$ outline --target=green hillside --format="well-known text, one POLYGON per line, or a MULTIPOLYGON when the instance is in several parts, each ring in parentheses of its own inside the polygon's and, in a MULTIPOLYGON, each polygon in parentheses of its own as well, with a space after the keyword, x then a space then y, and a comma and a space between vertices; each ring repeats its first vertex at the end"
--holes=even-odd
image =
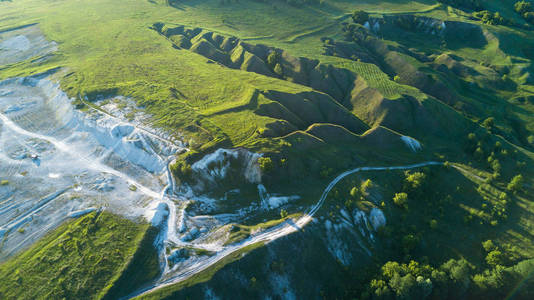
MULTIPOLYGON (((290 235, 266 243, 254 243, 230 253, 209 267, 177 283, 158 285, 161 262, 155 244, 159 230, 140 220, 106 212, 90 214, 64 223, 38 242, 0 264, 0 298, 13 299, 115 299, 134 296, 144 299, 228 298, 427 299, 531 299, 534 288, 534 202, 534 6, 518 12, 514 1, 436 1, 258 0, 13 0, 0 2, 0 51, 3 34, 35 23, 47 40, 57 42, 57 52, 0 66, 0 80, 50 73, 80 112, 101 109, 111 100, 124 108, 130 98, 147 117, 144 125, 165 133, 167 138, 181 141, 188 150, 175 155, 176 160, 170 167, 178 187, 194 186, 202 175, 191 166, 218 149, 244 149, 261 154, 261 183, 275 195, 299 195, 299 199, 269 210, 246 211, 258 197, 257 184, 230 177, 205 185, 201 195, 222 199, 212 214, 252 213, 239 222, 220 225, 228 235, 224 246, 239 244, 254 235, 304 215, 320 198, 325 188, 338 174, 360 167, 391 167, 435 161, 437 165, 391 170, 364 170, 345 177, 334 186, 311 222, 290 235), (387 221, 378 228, 355 215, 360 212, 369 217, 379 209, 387 221), (227 196, 237 189, 241 196, 227 196)), ((166 250, 184 249, 197 259, 210 259, 211 251, 176 245, 166 250)))

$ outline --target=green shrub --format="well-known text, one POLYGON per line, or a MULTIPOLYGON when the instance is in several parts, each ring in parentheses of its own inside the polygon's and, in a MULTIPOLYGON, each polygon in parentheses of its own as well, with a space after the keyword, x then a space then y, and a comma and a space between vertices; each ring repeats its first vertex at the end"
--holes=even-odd
POLYGON ((507 189, 512 192, 515 193, 519 192, 522 188, 523 184, 523 176, 519 174, 519 175, 514 176, 510 182, 507 186, 507 189))
POLYGON ((269 157, 260 157, 259 156, 258 161, 260 168, 263 173, 267 173, 273 170, 273 163, 271 158, 269 157))
POLYGON ((501 251, 497 250, 493 250, 489 252, 485 259, 488 264, 492 266, 501 265, 503 264, 503 255, 501 251))
POLYGON ((430 222, 430 228, 434 230, 438 228, 438 221, 434 219, 433 218, 430 222))
POLYGON ((170 166, 170 169, 174 176, 182 180, 187 180, 191 179, 192 173, 192 169, 190 165, 186 162, 184 160, 180 160, 170 166))
POLYGON ((358 187, 353 187, 350 191, 350 196, 353 198, 358 198, 359 194, 360 195, 358 187))
POLYGON ((415 172, 411 173, 407 170, 405 173, 405 185, 408 189, 409 190, 415 190, 421 187, 426 179, 426 175, 424 173, 420 172, 415 172))
POLYGON ((482 245, 485 251, 488 252, 495 250, 497 248, 493 242, 492 240, 488 240, 484 242, 483 241, 482 245))
POLYGON ((367 12, 360 10, 356 10, 358 11, 353 12, 352 17, 353 21, 358 24, 362 24, 362 25, 369 21, 369 15, 367 12))
POLYGON ((489 117, 487 118, 483 121, 481 125, 486 128, 489 129, 493 128, 494 126, 495 121, 494 117, 489 117))
POLYGON ((274 67, 280 62, 281 56, 280 52, 276 51, 270 51, 272 52, 268 55, 267 60, 268 65, 272 68, 276 68, 274 67))
POLYGON ((363 195, 367 195, 368 193, 368 189, 369 189, 373 186, 373 182, 369 179, 367 179, 361 184, 360 189, 360 190, 363 195))
POLYGON ((407 209, 408 196, 406 193, 402 192, 400 193, 396 193, 394 197, 393 198, 393 202, 399 207, 407 209))
POLYGON ((532 10, 532 6, 530 2, 524 1, 519 1, 514 4, 514 10, 521 15, 525 14, 525 13, 533 11, 532 10))
POLYGON ((278 62, 275 66, 273 71, 278 75, 281 76, 283 76, 283 70, 280 64, 278 62))

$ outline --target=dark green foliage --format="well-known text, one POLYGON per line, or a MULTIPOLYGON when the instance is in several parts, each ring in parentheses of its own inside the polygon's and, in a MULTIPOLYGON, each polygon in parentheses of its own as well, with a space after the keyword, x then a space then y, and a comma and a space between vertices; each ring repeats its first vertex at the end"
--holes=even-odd
POLYGON ((382 266, 380 275, 371 281, 366 292, 367 295, 372 295, 371 299, 390 299, 393 294, 395 299, 424 299, 432 294, 432 298, 441 299, 447 299, 447 290, 450 288, 462 288, 465 292, 465 284, 469 285, 470 277, 470 268, 465 260, 450 260, 439 268, 434 268, 427 264, 421 264, 413 260, 408 263, 404 264, 393 261, 389 261, 382 266), (445 291, 445 294, 441 293, 445 291))
POLYGON ((402 244, 404 252, 408 254, 409 253, 414 249, 415 249, 420 241, 420 240, 416 235, 412 234, 406 234, 402 239, 402 244))
MULTIPOLYGON (((351 41, 360 42, 365 41, 365 39, 369 36, 369 32, 368 31, 364 26, 360 24, 350 23, 346 23, 342 29, 345 34, 344 34, 346 42, 347 41, 351 41)), ((329 39, 325 39, 325 43, 329 43, 333 42, 329 39)))
POLYGON ((359 194, 360 196, 359 192, 360 192, 358 188, 359 187, 353 187, 350 191, 350 196, 353 198, 358 198, 359 194))
POLYGON ((532 5, 530 2, 524 1, 519 1, 514 4, 514 10, 518 13, 522 15, 525 13, 533 11, 532 10, 532 5))
POLYGON ((353 12, 352 16, 351 16, 354 23, 360 24, 362 25, 369 21, 369 15, 367 12, 360 10, 358 10, 353 12))
POLYGON ((192 168, 191 167, 186 161, 182 160, 177 160, 174 164, 170 165, 170 169, 174 176, 179 179, 182 180, 187 181, 191 179, 192 172, 192 168))
POLYGON ((259 156, 258 161, 261 171, 267 173, 273 170, 274 166, 271 158, 269 157, 260 157, 259 156))
POLYGON ((503 255, 501 251, 497 250, 491 250, 486 257, 486 261, 488 265, 492 266, 501 265, 503 264, 503 255))
POLYGON ((523 186, 523 176, 520 174, 513 177, 507 187, 508 190, 513 192, 514 193, 520 192, 523 186))
POLYGON ((160 269, 158 251, 154 246, 154 242, 159 234, 159 229, 154 227, 149 227, 145 233, 143 238, 140 243, 138 248, 134 255, 121 275, 102 299, 117 299, 125 296, 155 279, 160 273, 160 269))
POLYGON ((269 66, 273 69, 274 69, 276 65, 280 63, 281 57, 281 53, 278 51, 271 51, 267 58, 267 62, 269 66))
POLYGON ((489 129, 493 128, 495 124, 495 118, 493 117, 489 117, 483 121, 481 125, 486 128, 489 129))
POLYGON ((529 23, 534 24, 534 13, 533 8, 531 2, 525 1, 519 1, 514 4, 514 10, 519 14, 529 23))
POLYGON ((488 240, 484 242, 483 241, 482 245, 485 251, 488 252, 489 252, 496 249, 496 247, 493 242, 492 240, 488 240))
POLYGON ((396 193, 393 199, 394 204, 395 204, 400 207, 407 209, 408 208, 407 203, 408 205, 408 196, 406 193, 402 192, 400 193, 396 193))
POLYGON ((533 24, 534 24, 534 12, 530 11, 531 12, 527 12, 522 15, 523 17, 528 23, 533 24))
POLYGON ((500 14, 499 12, 492 13, 492 12, 485 10, 481 11, 473 12, 472 16, 479 19, 486 24, 491 25, 501 25, 506 24, 509 22, 503 18, 500 14))

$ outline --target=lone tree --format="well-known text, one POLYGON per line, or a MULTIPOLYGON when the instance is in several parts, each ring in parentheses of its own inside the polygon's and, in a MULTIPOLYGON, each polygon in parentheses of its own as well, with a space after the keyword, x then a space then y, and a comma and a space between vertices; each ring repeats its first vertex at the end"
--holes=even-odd
POLYGON ((357 10, 352 14, 352 18, 354 22, 355 23, 363 25, 364 24, 369 20, 369 14, 366 12, 361 10, 357 10))
POLYGON ((519 175, 514 176, 510 182, 507 186, 507 189, 515 193, 519 192, 521 190, 523 183, 523 177, 520 173, 519 175))
POLYGON ((350 195, 351 197, 356 199, 360 195, 360 191, 359 191, 358 187, 353 187, 350 191, 350 195))
POLYGON ((488 129, 492 129, 494 127, 495 123, 495 119, 493 117, 489 117, 482 122, 482 126, 488 129))
POLYGON ((258 160, 259 165, 262 172, 269 172, 273 170, 273 163, 270 157, 259 157, 258 160))
POLYGON ((402 192, 401 193, 397 193, 394 195, 393 202, 398 206, 403 208, 407 208, 408 196, 406 193, 402 192))

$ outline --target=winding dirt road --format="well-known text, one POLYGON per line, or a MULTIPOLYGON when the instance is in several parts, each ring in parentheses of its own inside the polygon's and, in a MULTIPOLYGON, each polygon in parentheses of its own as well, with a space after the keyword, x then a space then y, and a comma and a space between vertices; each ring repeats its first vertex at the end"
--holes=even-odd
POLYGON ((308 224, 323 205, 329 193, 336 184, 344 178, 349 175, 364 171, 406 170, 436 165, 440 166, 444 164, 440 162, 430 161, 415 164, 399 166, 369 167, 361 167, 346 171, 335 178, 329 183, 323 192, 317 203, 313 206, 302 216, 295 220, 289 220, 252 236, 237 244, 231 245, 212 256, 202 261, 196 263, 181 270, 171 278, 156 283, 131 294, 123 299, 130 299, 138 296, 145 295, 165 287, 184 281, 216 264, 226 257, 248 246, 258 243, 268 243, 295 232, 299 230, 308 224))

